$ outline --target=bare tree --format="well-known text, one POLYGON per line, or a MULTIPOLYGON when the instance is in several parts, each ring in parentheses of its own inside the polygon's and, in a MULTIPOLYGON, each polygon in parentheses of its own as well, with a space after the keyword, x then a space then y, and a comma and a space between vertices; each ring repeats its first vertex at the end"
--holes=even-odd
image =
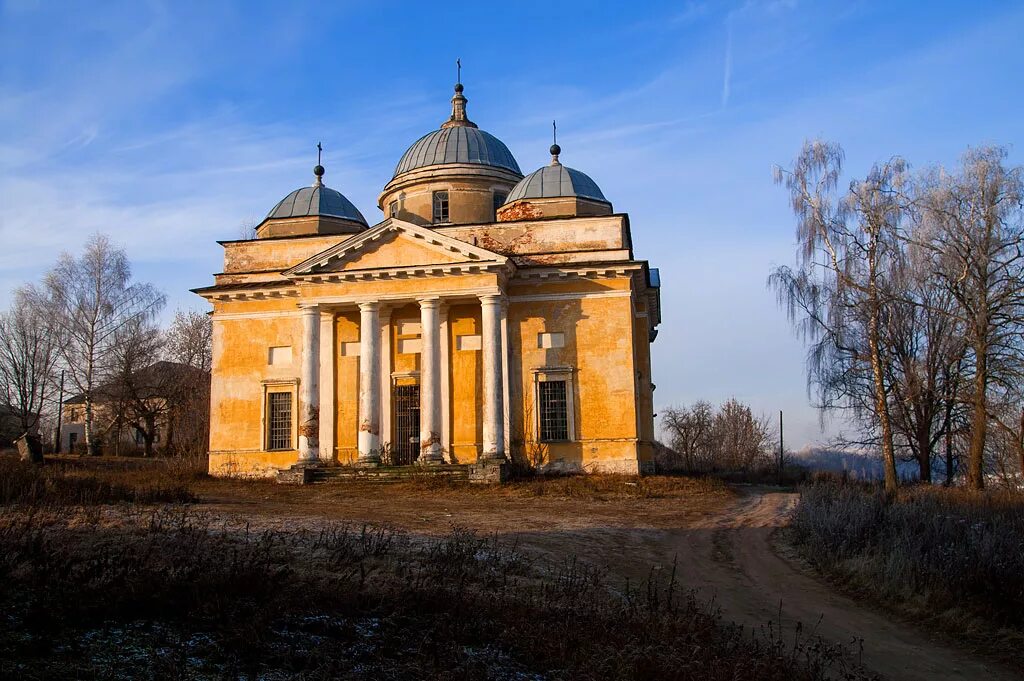
POLYGON ((146 318, 140 317, 125 323, 114 335, 114 340, 110 348, 112 371, 107 381, 96 391, 109 408, 111 418, 116 420, 119 432, 121 426, 127 426, 142 437, 145 457, 152 456, 158 421, 167 414, 170 404, 167 396, 175 386, 168 372, 161 370, 158 361, 163 349, 163 337, 160 330, 146 318))
POLYGON ((670 407, 663 411, 662 426, 668 436, 673 456, 662 464, 667 467, 692 472, 724 471, 751 472, 770 462, 774 441, 773 431, 767 418, 755 416, 750 407, 734 399, 729 399, 717 409, 705 401, 696 402, 692 407, 670 407))
POLYGON ((973 381, 967 398, 970 409, 970 439, 967 456, 967 484, 976 490, 984 487, 984 467, 989 421, 993 414, 1010 411, 1010 403, 1019 400, 1022 371, 1022 330, 1024 314, 1024 169, 1005 167, 1006 149, 990 147, 970 150, 963 157, 961 170, 953 175, 937 169, 924 179, 919 198, 925 220, 924 228, 914 244, 930 251, 933 270, 958 305, 951 313, 961 325, 969 347, 968 370, 973 381))
POLYGON ((186 312, 179 310, 166 334, 166 353, 171 360, 192 368, 194 372, 175 372, 180 384, 169 389, 170 408, 167 415, 168 425, 167 448, 196 455, 205 454, 209 440, 210 379, 212 364, 212 321, 209 315, 192 310, 186 312))
POLYGON ((239 238, 244 241, 256 239, 257 233, 258 221, 252 218, 248 218, 239 223, 239 238))
POLYGON ((780 267, 768 278, 800 333, 810 343, 808 384, 818 390, 821 407, 851 409, 858 415, 872 414, 878 429, 878 439, 883 459, 886 489, 897 488, 894 442, 882 339, 882 319, 892 298, 889 277, 902 255, 898 236, 904 215, 902 188, 906 181, 906 165, 898 158, 872 168, 865 180, 851 183, 845 196, 836 196, 844 156, 840 146, 820 141, 807 142, 791 170, 776 169, 776 181, 788 188, 797 223, 798 252, 796 268, 780 267))
POLYGON ((99 454, 93 431, 94 390, 110 367, 110 348, 118 332, 127 325, 153 316, 163 307, 165 297, 149 284, 132 282, 130 265, 124 250, 113 245, 105 235, 96 234, 87 241, 79 258, 65 252, 45 278, 48 311, 64 339, 61 348, 61 356, 72 382, 85 397, 85 442, 91 454, 99 454))
POLYGON ((188 365, 209 373, 212 366, 212 321, 209 315, 193 310, 177 310, 173 321, 166 334, 167 354, 173 361, 188 365))
POLYGON ((711 439, 713 449, 712 458, 715 468, 722 468, 730 470, 751 471, 756 469, 769 461, 774 439, 770 425, 766 417, 755 417, 750 407, 733 398, 726 401, 714 416, 711 439))
POLYGON ((701 468, 702 458, 710 453, 712 432, 714 417, 714 409, 711 404, 705 401, 698 401, 690 407, 669 407, 662 411, 662 427, 668 433, 670 449, 682 460, 675 464, 689 471, 695 471, 701 468))
MULTIPOLYGON (((891 413, 896 448, 918 463, 920 479, 927 483, 932 481, 932 458, 947 432, 958 427, 960 412, 950 397, 959 391, 962 361, 966 348, 961 327, 951 313, 956 304, 952 296, 942 288, 921 258, 919 249, 911 247, 911 254, 893 273, 892 287, 895 293, 882 320, 882 342, 886 359, 887 382, 891 392, 891 413)), ((953 463, 946 460, 947 478, 953 463)))
POLYGON ((37 428, 45 403, 50 398, 61 339, 51 320, 38 303, 42 296, 35 288, 28 286, 16 290, 10 311, 0 314, 0 405, 17 420, 21 432, 32 432, 37 428))

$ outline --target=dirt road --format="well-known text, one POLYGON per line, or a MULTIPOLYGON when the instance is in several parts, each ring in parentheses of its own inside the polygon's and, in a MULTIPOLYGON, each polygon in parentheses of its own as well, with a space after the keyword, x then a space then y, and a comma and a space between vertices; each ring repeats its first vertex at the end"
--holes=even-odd
POLYGON ((916 628, 838 594, 834 589, 774 552, 770 540, 773 531, 786 522, 786 515, 796 502, 798 495, 764 490, 744 490, 729 507, 680 528, 648 531, 612 529, 567 533, 561 536, 531 535, 526 543, 553 554, 574 552, 633 577, 644 577, 652 564, 668 570, 675 558, 680 581, 697 587, 702 598, 715 601, 727 619, 753 628, 779 621, 780 612, 785 633, 792 637, 797 624, 829 641, 844 644, 854 651, 861 647, 863 665, 887 678, 914 681, 976 680, 997 681, 1021 678, 1011 671, 958 650, 916 628))

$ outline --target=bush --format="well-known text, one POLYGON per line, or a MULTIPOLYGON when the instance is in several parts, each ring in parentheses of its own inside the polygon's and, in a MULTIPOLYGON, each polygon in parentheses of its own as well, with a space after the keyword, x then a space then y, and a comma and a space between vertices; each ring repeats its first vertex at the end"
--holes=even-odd
POLYGON ((878 485, 820 481, 803 487, 790 530, 791 536, 807 559, 822 569, 850 580, 852 584, 894 602, 935 615, 949 612, 956 625, 963 626, 960 616, 965 612, 1001 626, 1019 629, 1024 625, 1024 496, 1010 491, 980 493, 923 486, 905 488, 896 495, 886 494, 878 485))

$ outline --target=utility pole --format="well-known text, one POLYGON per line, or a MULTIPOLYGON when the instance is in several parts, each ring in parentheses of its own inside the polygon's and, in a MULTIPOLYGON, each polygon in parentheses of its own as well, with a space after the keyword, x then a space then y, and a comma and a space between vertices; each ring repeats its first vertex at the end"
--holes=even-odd
POLYGON ((61 446, 62 446, 60 434, 61 430, 63 405, 65 370, 62 369, 59 387, 59 396, 57 408, 57 423, 55 437, 55 444, 54 449, 55 453, 61 453, 61 446))
POLYGON ((779 449, 778 472, 778 481, 779 485, 783 485, 784 461, 784 448, 783 425, 783 411, 779 410, 779 449))

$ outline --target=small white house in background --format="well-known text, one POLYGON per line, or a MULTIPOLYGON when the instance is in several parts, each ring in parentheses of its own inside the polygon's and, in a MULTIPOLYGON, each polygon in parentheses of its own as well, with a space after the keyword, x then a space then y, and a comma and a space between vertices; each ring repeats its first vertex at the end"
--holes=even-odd
MULTIPOLYGON (((151 431, 153 449, 168 446, 175 433, 180 436, 186 419, 183 410, 194 408, 184 394, 202 394, 202 403, 206 403, 209 377, 207 373, 185 364, 161 360, 133 374, 131 392, 113 382, 95 388, 93 402, 94 436, 106 454, 126 454, 146 449, 147 429, 151 431), (126 405, 136 403, 146 407, 133 410, 126 405)), ((85 444, 85 394, 79 394, 64 401, 60 429, 60 451, 67 454, 82 450, 85 444)))

